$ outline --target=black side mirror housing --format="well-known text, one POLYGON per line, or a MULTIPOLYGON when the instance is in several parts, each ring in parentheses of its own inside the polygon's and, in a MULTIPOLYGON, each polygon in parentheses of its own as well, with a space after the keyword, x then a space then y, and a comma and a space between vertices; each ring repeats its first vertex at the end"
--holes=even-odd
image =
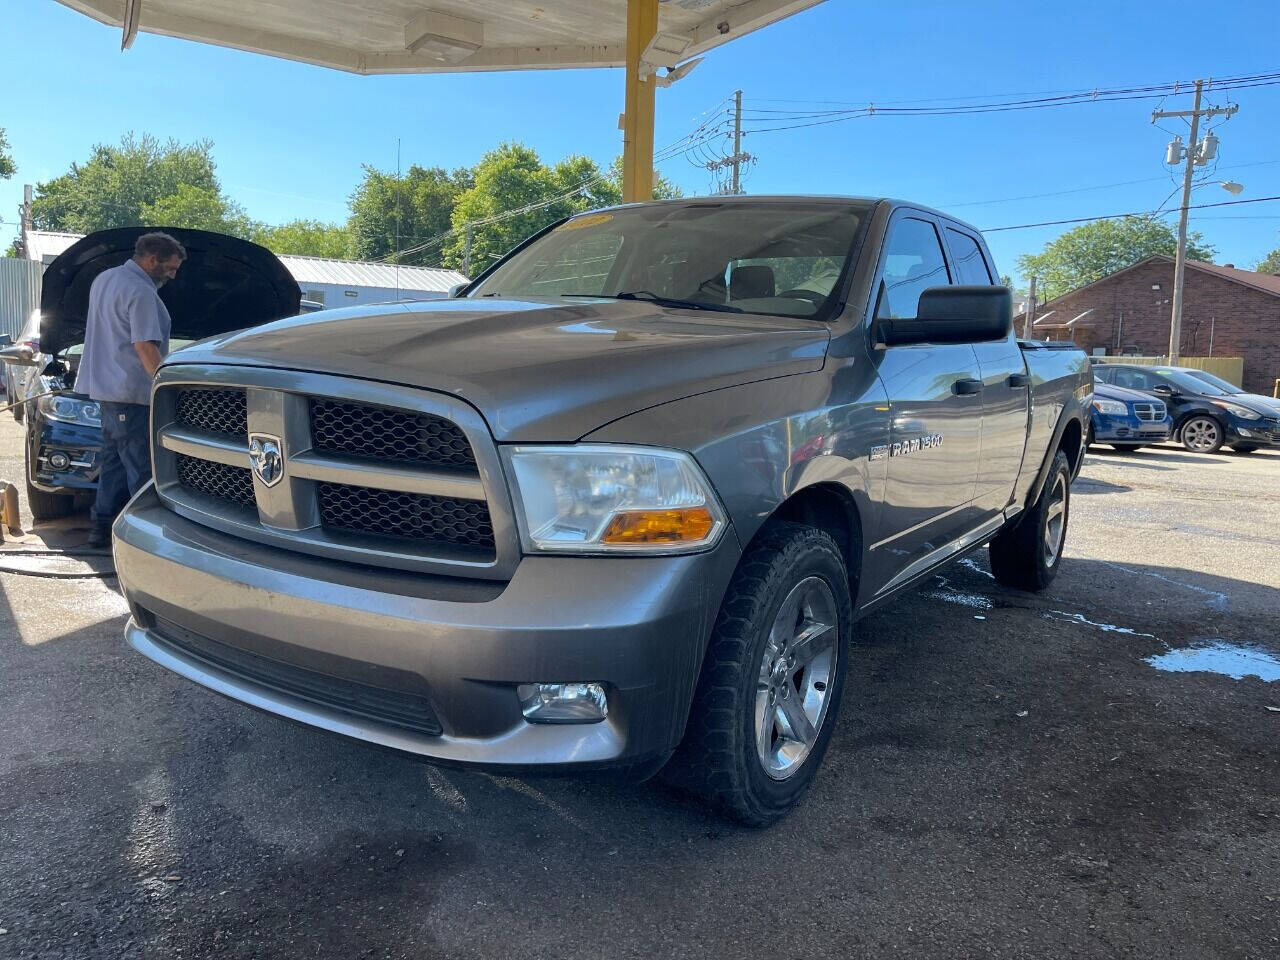
POLYGON ((959 343, 995 341, 1008 337, 1012 327, 1012 294, 1008 287, 975 285, 952 285, 928 288, 921 294, 916 318, 882 320, 879 324, 880 338, 887 346, 922 343, 959 343))
POLYGON ((1152 393, 1164 397, 1171 397, 1177 395, 1177 392, 1171 386, 1164 384, 1156 384, 1151 390, 1152 393))

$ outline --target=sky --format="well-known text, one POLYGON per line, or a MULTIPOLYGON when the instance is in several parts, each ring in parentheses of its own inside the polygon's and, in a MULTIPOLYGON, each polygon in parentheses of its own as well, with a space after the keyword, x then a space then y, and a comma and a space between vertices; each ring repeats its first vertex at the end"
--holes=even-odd
MULTIPOLYGON (((744 149, 755 157, 743 186, 748 193, 809 193, 899 197, 935 206, 982 229, 1156 209, 1178 185, 1163 162, 1165 146, 1182 121, 1151 122, 1152 109, 1190 109, 1191 95, 962 116, 874 116, 804 127, 787 115, 862 105, 944 101, 949 104, 1280 71, 1274 0, 1203 3, 1081 0, 1069 5, 990 0, 881 3, 829 0, 812 9, 716 49, 689 75, 657 94, 657 146, 679 141, 702 124, 721 122, 736 89, 744 91, 744 149)), ((296 218, 341 221, 365 163, 390 171, 413 164, 450 168, 473 164, 499 142, 515 139, 535 148, 546 163, 580 153, 606 165, 620 151, 621 69, 367 77, 144 33, 122 54, 119 29, 106 27, 51 0, 0 0, 1 45, 8 83, 0 114, 19 173, 0 185, 0 247, 13 237, 23 183, 48 180, 87 158, 94 143, 115 143, 128 131, 187 141, 210 138, 224 190, 256 219, 274 223, 296 218)), ((1280 196, 1280 85, 1232 92, 1240 112, 1214 130, 1221 140, 1216 179, 1239 181, 1246 189, 1235 199, 1211 182, 1195 190, 1193 204, 1280 196)), ((1218 252, 1217 262, 1251 268, 1280 242, 1280 201, 1192 211, 1192 224, 1218 252)), ((1017 256, 1041 251, 1066 225, 987 233, 999 271, 1017 276, 1017 256)), ((727 142, 711 141, 696 155, 677 154, 658 168, 690 196, 714 190, 713 176, 697 164, 731 151, 727 142)))

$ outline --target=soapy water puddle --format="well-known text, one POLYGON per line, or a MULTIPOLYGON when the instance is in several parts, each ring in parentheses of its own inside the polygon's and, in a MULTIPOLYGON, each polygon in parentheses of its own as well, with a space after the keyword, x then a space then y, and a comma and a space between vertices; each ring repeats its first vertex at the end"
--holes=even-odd
POLYGON ((1229 643, 1221 640, 1212 640, 1186 648, 1172 649, 1165 653, 1147 658, 1144 661, 1159 670, 1173 672, 1207 672, 1220 674, 1238 680, 1250 675, 1266 682, 1280 681, 1280 659, 1265 651, 1229 643))

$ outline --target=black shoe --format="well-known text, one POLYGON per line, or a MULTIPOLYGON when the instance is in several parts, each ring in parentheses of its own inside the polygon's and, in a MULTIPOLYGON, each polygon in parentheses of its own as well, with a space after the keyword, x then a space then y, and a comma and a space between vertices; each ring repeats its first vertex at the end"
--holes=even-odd
POLYGON ((105 548, 110 546, 112 541, 111 530, 109 526, 103 525, 93 525, 87 541, 87 546, 91 548, 105 548))

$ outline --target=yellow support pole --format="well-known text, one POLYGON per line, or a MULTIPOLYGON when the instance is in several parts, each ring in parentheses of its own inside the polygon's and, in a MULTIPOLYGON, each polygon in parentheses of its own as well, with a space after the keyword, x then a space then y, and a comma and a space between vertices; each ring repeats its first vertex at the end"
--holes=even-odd
POLYGON ((652 198, 655 106, 655 86, 652 73, 644 80, 640 80, 640 63, 643 52, 656 35, 658 22, 658 0, 628 0, 627 11, 626 70, 624 123, 623 180, 623 202, 647 201, 652 198))

